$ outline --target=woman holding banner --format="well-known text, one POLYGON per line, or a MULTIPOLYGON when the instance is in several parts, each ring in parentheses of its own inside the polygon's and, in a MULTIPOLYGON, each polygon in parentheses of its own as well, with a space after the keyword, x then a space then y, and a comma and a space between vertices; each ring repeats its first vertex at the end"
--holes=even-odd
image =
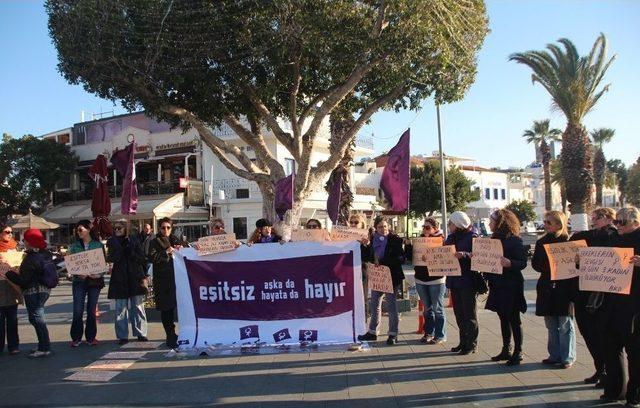
MULTIPOLYGON (((414 266, 415 276, 416 290, 424 306, 423 314, 425 321, 425 331, 424 336, 419 340, 423 343, 432 344, 442 344, 446 342, 446 316, 444 308, 444 300, 446 289, 444 276, 430 276, 427 266, 419 266, 414 266)), ((439 229, 439 223, 434 217, 427 217, 423 223, 421 237, 434 237, 441 238, 444 243, 443 231, 439 229)), ((410 243, 405 245, 405 252, 408 257, 412 257, 413 246, 410 243)), ((426 261, 424 254, 422 261, 426 261)))
POLYGON ((383 295, 387 298, 387 302, 389 321, 389 327, 387 345, 395 345, 397 342, 399 319, 396 302, 396 294, 401 288, 404 277, 404 273, 402 269, 402 264, 404 261, 403 240, 395 234, 390 233, 388 220, 383 217, 379 217, 374 224, 375 232, 372 237, 371 243, 367 252, 367 260, 378 265, 387 266, 390 270, 394 293, 386 293, 373 290, 371 292, 370 310, 372 311, 368 332, 358 336, 358 341, 368 341, 377 340, 377 330, 381 317, 381 307, 383 295))
MULTIPOLYGON (((72 284, 73 304, 73 318, 70 333, 72 341, 70 347, 78 347, 81 343, 83 332, 83 316, 85 308, 85 299, 87 313, 86 324, 84 331, 86 342, 92 346, 98 345, 98 341, 96 337, 97 332, 96 309, 100 292, 104 285, 104 273, 93 275, 74 275, 72 284)), ((97 249, 104 249, 102 244, 91 229, 91 220, 81 220, 76 224, 75 229, 77 237, 76 241, 69 246, 69 253, 72 254, 97 249)))
POLYGON ((256 223, 256 229, 253 233, 248 241, 248 245, 256 244, 261 243, 268 243, 281 242, 282 238, 278 235, 273 232, 273 225, 270 220, 264 219, 259 219, 256 223))
POLYGON ((476 236, 471 227, 471 221, 465 212, 457 211, 450 215, 448 225, 450 233, 446 240, 444 245, 455 245, 456 253, 461 269, 461 276, 447 276, 446 287, 450 290, 456 322, 459 329, 460 340, 458 345, 452 348, 451 351, 463 355, 467 355, 476 351, 478 334, 479 333, 477 316, 476 293, 474 286, 474 275, 481 279, 480 275, 470 270, 470 254, 472 250, 472 241, 476 236))
POLYGON ((568 241, 567 221, 565 215, 559 211, 549 211, 545 213, 544 224, 546 234, 537 241, 532 259, 532 268, 541 274, 536 285, 537 296, 536 301, 536 316, 543 316, 548 330, 547 348, 549 356, 542 361, 543 364, 554 365, 561 368, 570 368, 576 360, 576 335, 573 320, 573 308, 570 301, 571 289, 571 282, 567 280, 551 280, 551 266, 544 245, 568 241))
POLYGON ((507 360, 507 365, 518 365, 522 360, 522 354, 523 334, 520 313, 525 313, 527 308, 524 292, 524 278, 521 271, 526 267, 527 261, 525 250, 520 236, 520 222, 513 212, 502 208, 492 213, 490 217, 490 228, 493 232, 492 238, 501 240, 503 251, 503 255, 501 259, 502 274, 486 274, 489 287, 489 294, 485 308, 497 313, 500 320, 503 345, 501 352, 490 359, 494 361, 507 360), (513 333, 514 349, 511 355, 510 343, 513 333))
POLYGON ((600 398, 606 401, 618 400, 623 396, 624 388, 624 375, 623 348, 626 352, 628 364, 628 374, 629 378, 626 387, 626 397, 627 407, 640 407, 640 211, 634 207, 620 209, 617 213, 615 223, 618 228, 619 237, 614 243, 614 247, 623 248, 633 248, 633 255, 630 259, 633 268, 630 294, 607 293, 603 305, 603 323, 602 332, 607 334, 604 338, 604 345, 607 374, 605 380, 604 394, 600 398))
POLYGON ((173 224, 171 218, 165 217, 159 221, 159 232, 150 244, 148 257, 153 266, 153 287, 156 309, 161 312, 161 318, 166 337, 166 346, 172 349, 177 347, 177 341, 178 337, 175 331, 175 326, 174 321, 176 304, 176 290, 174 274, 173 257, 173 252, 182 248, 180 241, 172 232, 173 224))
POLYGON ((128 325, 131 324, 132 333, 140 341, 147 341, 147 322, 144 304, 145 296, 148 292, 146 270, 146 257, 138 234, 127 234, 126 220, 119 220, 114 223, 114 234, 107 242, 108 256, 106 261, 114 263, 109 283, 108 298, 115 300, 115 332, 120 345, 128 343, 128 325))

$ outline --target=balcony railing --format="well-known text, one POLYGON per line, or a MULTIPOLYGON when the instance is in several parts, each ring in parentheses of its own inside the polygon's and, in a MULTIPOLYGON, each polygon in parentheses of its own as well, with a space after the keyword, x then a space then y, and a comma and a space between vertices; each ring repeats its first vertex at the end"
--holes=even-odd
MULTIPOLYGON (((179 188, 179 181, 162 182, 153 181, 151 182, 137 183, 138 191, 138 195, 155 195, 172 194, 184 192, 184 189, 179 188)), ((54 191, 54 206, 65 202, 71 201, 90 200, 92 197, 92 186, 88 185, 83 185, 84 189, 73 191, 54 191)), ((109 198, 118 198, 122 196, 122 185, 110 185, 108 188, 109 198)))

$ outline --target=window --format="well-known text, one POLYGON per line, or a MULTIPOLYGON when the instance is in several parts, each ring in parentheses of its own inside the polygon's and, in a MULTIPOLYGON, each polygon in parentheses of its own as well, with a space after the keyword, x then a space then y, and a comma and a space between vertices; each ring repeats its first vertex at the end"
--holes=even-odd
POLYGON ((490 189, 489 188, 485 188, 485 199, 490 199, 491 197, 490 193, 490 189))
POLYGON ((58 135, 58 142, 62 144, 69 144, 70 138, 69 134, 60 134, 62 135, 58 135))
POLYGON ((288 176, 294 172, 295 166, 295 162, 293 159, 285 158, 285 165, 284 167, 285 175, 288 176))
POLYGON ((501 189, 501 199, 504 200, 506 199, 506 191, 505 189, 501 189))
POLYGON ((249 189, 236 189, 236 198, 239 199, 245 199, 249 198, 249 189))
POLYGON ((247 239, 247 218, 245 217, 240 217, 236 218, 233 218, 233 230, 235 234, 237 239, 247 239))
POLYGON ((497 200, 498 198, 498 190, 499 189, 495 188, 493 190, 493 198, 497 200))

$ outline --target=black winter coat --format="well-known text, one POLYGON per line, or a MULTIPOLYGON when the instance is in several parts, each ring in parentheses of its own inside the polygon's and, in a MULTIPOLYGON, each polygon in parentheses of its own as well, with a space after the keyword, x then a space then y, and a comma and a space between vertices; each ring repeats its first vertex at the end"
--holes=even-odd
POLYGON ((21 288, 23 292, 37 286, 43 286, 40 282, 40 278, 43 272, 43 260, 50 260, 52 257, 52 253, 45 249, 37 251, 33 249, 29 249, 24 253, 26 254, 19 268, 19 273, 15 273, 14 271, 9 271, 5 274, 7 279, 21 288))
POLYGON ((549 260, 546 252, 544 248, 545 244, 564 242, 569 241, 566 235, 557 236, 554 234, 546 234, 536 242, 534 253, 531 261, 533 269, 540 273, 536 288, 537 295, 536 302, 536 316, 569 316, 573 315, 573 310, 571 303, 572 283, 568 280, 551 281, 549 260))
MULTIPOLYGON (((388 239, 383 258, 379 259, 379 263, 390 268, 393 286, 396 290, 401 286, 402 282, 405 278, 402 266, 404 259, 403 240, 396 235, 389 233, 388 239)), ((367 249, 366 262, 375 263, 375 257, 373 243, 370 243, 367 249)))
POLYGON ((107 248, 108 250, 107 261, 114 263, 109 284, 108 295, 108 299, 127 299, 134 296, 146 294, 146 289, 140 284, 146 275, 146 257, 138 235, 133 234, 128 237, 120 237, 112 236, 107 242, 107 248))
POLYGON ((149 248, 148 261, 153 264, 153 284, 154 298, 157 310, 163 311, 167 311, 176 307, 176 290, 174 274, 173 259, 166 251, 169 246, 180 245, 179 239, 171 234, 168 238, 159 235, 151 241, 149 248))
MULTIPOLYGON (((611 303, 614 311, 619 312, 625 311, 629 312, 632 311, 634 315, 638 315, 640 312, 640 267, 634 267, 633 271, 630 294, 628 295, 609 293, 606 294, 605 302, 611 303)), ((634 248, 634 255, 640 255, 640 228, 637 229, 631 233, 619 235, 613 243, 615 247, 624 248, 634 248)))
MULTIPOLYGON (((478 273, 470 270, 471 262, 470 258, 467 257, 459 259, 461 270, 461 276, 448 276, 446 280, 446 287, 452 289, 467 289, 473 287, 473 275, 478 273)), ((458 230, 454 233, 448 235, 444 245, 455 245, 456 252, 461 252, 472 253, 472 240, 478 236, 472 230, 458 230)))
MULTIPOLYGON (((415 279, 419 280, 423 282, 427 282, 442 279, 442 276, 430 276, 428 270, 428 266, 414 266, 415 275, 415 279)), ((404 249, 405 253, 405 258, 408 260, 413 261, 413 244, 407 244, 404 249)), ((444 238, 440 232, 440 235, 432 236, 442 238, 444 243, 444 238)), ((426 237, 426 234, 421 234, 420 237, 426 237)))
POLYGON ((526 267, 527 258, 521 237, 510 236, 501 240, 503 247, 503 256, 511 261, 511 267, 503 269, 502 275, 488 273, 484 275, 487 279, 489 288, 489 293, 485 307, 487 309, 498 313, 510 316, 516 310, 522 313, 526 313, 527 305, 524 296, 524 279, 521 271, 526 267))

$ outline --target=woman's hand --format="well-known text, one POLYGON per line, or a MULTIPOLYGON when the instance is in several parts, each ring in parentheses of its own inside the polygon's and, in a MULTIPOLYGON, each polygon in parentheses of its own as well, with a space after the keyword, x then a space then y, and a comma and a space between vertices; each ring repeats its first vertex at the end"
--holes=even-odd
POLYGON ((360 243, 365 246, 369 245, 369 239, 367 238, 363 238, 359 240, 360 243))
POLYGON ((462 259, 468 256, 470 259, 471 255, 472 254, 461 251, 456 251, 454 255, 457 259, 462 259))
POLYGON ((422 255, 421 258, 422 261, 425 262, 426 262, 427 258, 426 260, 426 255, 422 255))
POLYGON ((501 266, 505 268, 507 268, 511 267, 512 263, 510 262, 512 261, 507 258, 503 257, 501 257, 501 266))
POLYGON ((640 267, 640 255, 634 255, 630 260, 632 264, 636 267, 640 267))

